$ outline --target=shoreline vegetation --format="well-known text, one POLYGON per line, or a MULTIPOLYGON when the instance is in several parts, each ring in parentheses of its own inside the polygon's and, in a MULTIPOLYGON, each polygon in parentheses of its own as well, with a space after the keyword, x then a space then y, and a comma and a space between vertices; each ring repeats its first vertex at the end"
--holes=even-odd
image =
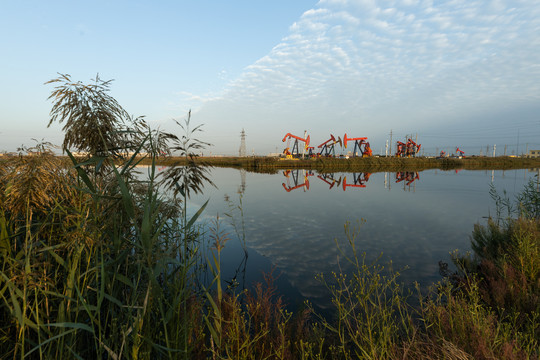
MULTIPOLYGON (((408 158, 392 157, 375 157, 339 158, 313 158, 292 160, 272 157, 193 157, 193 161, 207 166, 239 168, 251 171, 258 171, 269 172, 286 169, 310 169, 324 172, 345 171, 379 172, 390 171, 418 171, 431 169, 450 170, 457 169, 480 170, 500 170, 540 168, 540 158, 532 158, 501 156, 497 157, 434 158, 424 157, 408 158)), ((161 166, 174 165, 184 165, 188 162, 183 158, 173 157, 169 158, 157 158, 155 163, 161 166)), ((142 159, 141 164, 150 164, 152 159, 142 159)))
MULTIPOLYGON (((478 156, 457 158, 453 157, 440 158, 430 157, 416 157, 411 158, 375 156, 371 157, 341 158, 326 158, 288 159, 272 157, 232 157, 227 156, 207 157, 195 156, 191 157, 167 156, 158 156, 154 157, 146 155, 147 156, 134 156, 133 161, 139 165, 148 166, 154 164, 158 166, 185 166, 191 164, 196 164, 202 167, 222 167, 242 169, 253 172, 274 173, 280 170, 295 169, 316 170, 320 172, 367 172, 371 173, 391 171, 420 171, 433 169, 444 170, 502 170, 525 169, 540 169, 540 158, 502 156, 494 157, 482 157, 478 156)), ((0 165, 17 156, 0 157, 0 165)), ((70 163, 70 157, 63 155, 57 155, 58 159, 70 163)), ((37 156, 35 152, 31 155, 20 155, 19 157, 37 156)), ((80 159, 85 157, 74 157, 80 159)))
MULTIPOLYGON (((265 281, 242 291, 233 280, 222 277, 221 252, 231 241, 240 241, 247 257, 246 239, 241 227, 232 231, 217 217, 208 223, 201 223, 206 204, 188 217, 190 196, 212 185, 208 169, 193 155, 208 145, 195 138, 201 127, 192 125, 190 115, 178 125, 185 135, 180 137, 151 130, 141 118, 131 118, 107 93, 109 83, 98 78, 90 85, 72 81, 67 74, 48 82, 53 84, 51 120, 65 124, 64 148, 70 160, 54 155, 47 144, 37 144, 31 156, 16 156, 0 162, 0 359, 333 359, 540 359, 540 191, 531 181, 514 200, 490 190, 498 211, 484 223, 471 228, 471 253, 453 252, 454 271, 448 264, 440 263, 441 280, 426 291, 408 291, 400 281, 400 273, 361 252, 355 245, 363 222, 344 224, 344 242, 336 242, 342 263, 352 270, 321 274, 316 279, 324 284, 332 301, 331 315, 321 316, 308 301, 294 312, 288 311, 274 284, 273 275, 267 273, 265 281), (157 173, 158 153, 179 152, 182 156, 165 171, 157 173), (137 153, 150 153, 148 179, 141 180, 136 173, 137 153), (90 154, 82 159, 71 156, 70 147, 90 154), (131 158, 121 155, 132 151, 131 158)), ((241 204, 236 221, 243 223, 241 204)))

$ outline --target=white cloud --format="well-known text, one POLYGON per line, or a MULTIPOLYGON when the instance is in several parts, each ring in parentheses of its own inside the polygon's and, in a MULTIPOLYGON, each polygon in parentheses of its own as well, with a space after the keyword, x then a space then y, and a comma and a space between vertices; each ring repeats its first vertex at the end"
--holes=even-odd
POLYGON ((230 117, 242 122, 258 120, 257 127, 267 135, 305 128, 324 133, 334 126, 373 133, 401 126, 405 114, 417 128, 438 119, 451 117, 453 112, 479 111, 479 107, 489 108, 500 104, 540 100, 540 70, 537 64, 540 54, 540 7, 535 1, 511 2, 512 8, 502 0, 486 3, 482 0, 470 1, 391 1, 383 3, 371 1, 320 0, 315 9, 307 10, 290 28, 290 33, 265 56, 246 68, 244 74, 230 84, 222 98, 212 101, 201 108, 201 115, 216 120, 230 117), (363 121, 360 126, 357 119, 370 119, 363 121))

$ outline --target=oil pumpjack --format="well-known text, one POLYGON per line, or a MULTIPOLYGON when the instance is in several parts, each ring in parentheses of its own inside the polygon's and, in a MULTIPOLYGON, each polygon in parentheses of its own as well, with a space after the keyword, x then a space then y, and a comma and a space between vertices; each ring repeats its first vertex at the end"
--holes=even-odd
POLYGON ((345 132, 344 139, 344 147, 347 148, 347 143, 350 141, 355 141, 355 144, 353 152, 353 156, 356 156, 357 152, 357 148, 361 155, 363 157, 368 157, 372 156, 372 150, 370 146, 369 142, 366 141, 368 137, 348 138, 346 133, 345 132))
POLYGON ((406 143, 400 142, 402 141, 397 141, 397 150, 395 156, 398 157, 415 157, 416 155, 419 151, 421 147, 421 144, 417 144, 416 142, 409 138, 406 143))
POLYGON ((287 146, 283 152, 286 156, 288 158, 298 157, 302 156, 303 158, 305 151, 308 147, 310 142, 310 137, 305 131, 304 136, 306 138, 301 138, 290 133, 287 133, 284 137, 282 141, 283 142, 287 141, 287 146), (300 141, 305 143, 302 152, 300 155, 298 143, 300 141), (294 143, 291 150, 290 143, 291 139, 294 139, 294 143))
POLYGON ((331 134, 329 139, 318 146, 321 149, 318 155, 321 156, 329 157, 331 156, 335 157, 335 145, 338 144, 342 147, 342 141, 340 137, 336 140, 334 136, 331 134))

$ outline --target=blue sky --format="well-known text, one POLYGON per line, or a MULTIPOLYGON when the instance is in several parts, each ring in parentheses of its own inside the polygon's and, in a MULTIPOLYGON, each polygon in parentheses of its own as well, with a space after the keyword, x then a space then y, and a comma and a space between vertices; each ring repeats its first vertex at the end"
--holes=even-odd
POLYGON ((383 152, 391 130, 394 142, 408 134, 417 135, 427 154, 443 149, 451 152, 457 145, 468 154, 477 154, 496 144, 499 155, 507 145, 507 153, 540 147, 540 3, 535 0, 462 0, 440 1, 423 0, 381 1, 368 0, 182 1, 2 1, 0 5, 0 32, 2 81, 0 85, 0 150, 12 151, 22 144, 33 145, 32 138, 61 144, 63 137, 60 126, 47 127, 51 105, 47 98, 53 87, 43 84, 61 73, 70 74, 74 80, 90 81, 98 72, 102 79, 114 79, 111 93, 130 114, 145 115, 152 126, 177 132, 172 119, 182 120, 191 108, 193 122, 205 124, 201 138, 213 144, 206 154, 238 154, 242 127, 246 132, 248 153, 264 154, 283 150, 282 137, 289 132, 302 137, 305 129, 316 146, 331 136, 368 137, 375 152, 383 152))

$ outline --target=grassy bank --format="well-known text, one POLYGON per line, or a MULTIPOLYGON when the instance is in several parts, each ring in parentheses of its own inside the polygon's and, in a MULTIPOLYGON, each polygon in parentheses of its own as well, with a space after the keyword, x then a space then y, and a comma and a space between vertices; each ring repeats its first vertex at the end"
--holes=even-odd
MULTIPOLYGON (((532 168, 540 168, 540 159, 509 157, 487 157, 453 158, 426 158, 422 157, 414 158, 379 157, 341 159, 337 158, 313 158, 302 160, 284 160, 276 158, 262 157, 195 157, 194 161, 217 167, 226 167, 241 168, 251 171, 271 172, 281 169, 292 169, 297 168, 318 170, 324 172, 342 171, 361 172, 406 171, 418 171, 430 169, 439 169, 443 170, 456 169, 483 170, 502 170, 532 168)), ((174 158, 158 159, 157 163, 161 165, 182 164, 183 159, 174 158)), ((149 163, 149 159, 143 162, 149 163)))

